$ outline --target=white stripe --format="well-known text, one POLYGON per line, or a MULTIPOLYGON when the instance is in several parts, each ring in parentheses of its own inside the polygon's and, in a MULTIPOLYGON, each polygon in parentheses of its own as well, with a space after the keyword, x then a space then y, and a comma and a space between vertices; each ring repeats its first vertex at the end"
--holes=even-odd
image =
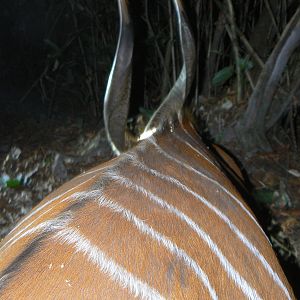
POLYGON ((13 232, 28 219, 36 213, 42 209, 46 206, 47 206, 57 199, 62 197, 66 194, 75 189, 86 183, 96 177, 97 176, 94 176, 79 184, 78 185, 71 188, 59 195, 49 200, 42 205, 38 206, 34 209, 15 226, 17 227, 14 227, 10 233, 10 234, 13 232))
MULTIPOLYGON (((186 129, 183 125, 182 120, 180 120, 181 129, 186 133, 186 135, 190 137, 193 141, 201 147, 203 147, 186 129)), ((262 232, 270 245, 272 246, 272 245, 269 239, 261 227, 253 216, 252 216, 250 212, 249 215, 254 221, 262 232)), ((228 191, 230 196, 234 198, 233 199, 237 201, 235 196, 229 192, 227 189, 224 188, 226 193, 228 191)), ((215 182, 216 181, 211 178, 210 178, 203 174, 203 178, 204 177, 209 180, 210 180, 215 183, 215 182)), ((193 125, 189 120, 189 124, 195 132, 197 132, 193 125)), ((242 208, 244 207, 242 203, 239 200, 238 202, 240 206, 241 204, 242 208)), ((191 145, 190 146, 196 151, 198 150, 191 145)), ((160 148, 161 150, 165 152, 161 147, 160 148)), ((156 144, 158 147, 160 146, 156 143, 156 144)), ((218 168, 215 164, 214 166, 217 168, 218 168)), ((173 157, 169 158, 172 159, 173 159, 173 157)), ((216 183, 219 184, 217 181, 216 183)), ((197 172, 196 169, 195 171, 197 172)), ((177 136, 176 134, 175 136, 177 136)), ((214 164, 213 162, 212 164, 214 164)), ((248 210, 247 211, 248 213, 248 210)))
MULTIPOLYGON (((42 205, 39 206, 34 209, 27 215, 17 224, 9 234, 10 235, 26 221, 35 214, 45 207, 49 205, 53 202, 62 197, 66 194, 86 183, 96 177, 95 175, 87 180, 70 189, 63 193, 49 200, 42 205)), ((57 205, 54 205, 47 210, 43 212, 40 216, 36 217, 33 221, 28 224, 19 231, 12 236, 11 236, 9 240, 8 240, 1 246, 0 250, 4 252, 4 248, 8 247, 11 242, 24 231, 34 223, 40 218, 54 208, 57 205)), ((70 198, 70 195, 66 198, 62 199, 62 201, 64 201, 70 198)), ((13 244, 15 243, 14 241, 13 244)))
POLYGON ((256 224, 264 235, 265 235, 266 239, 269 240, 268 239, 264 232, 256 220, 253 216, 237 197, 235 196, 222 185, 217 181, 207 176, 201 172, 197 170, 191 166, 177 159, 169 154, 160 147, 156 142, 154 137, 150 137, 147 141, 149 141, 156 148, 158 152, 167 158, 186 168, 191 171, 211 182, 215 184, 216 185, 233 199, 256 224))
MULTIPOLYGON (((6 242, 0 249, 1 252, 6 250, 8 246, 10 247, 14 245, 16 242, 25 237, 31 234, 38 232, 49 232, 58 230, 63 228, 68 225, 71 220, 72 220, 72 216, 70 212, 65 212, 67 213, 61 214, 55 218, 41 223, 27 230, 25 230, 37 220, 37 218, 32 222, 21 230, 15 235, 13 240, 10 239, 10 244, 6 247, 4 247, 8 244, 6 242)), ((52 208, 48 209, 51 210, 52 208)))
POLYGON ((77 250, 75 251, 83 254, 106 275, 112 280, 116 282, 121 288, 128 289, 135 297, 139 297, 143 299, 151 299, 160 300, 165 299, 159 292, 142 281, 113 260, 109 257, 102 251, 98 247, 94 245, 86 238, 76 230, 72 228, 67 228, 58 232, 54 237, 63 242, 72 246, 77 250))
POLYGON ((12 272, 8 273, 7 273, 0 278, 0 289, 3 289, 3 284, 5 284, 6 280, 9 279, 12 273, 12 272))
MULTIPOLYGON (((284 292, 289 299, 291 298, 287 289, 276 272, 274 271, 265 258, 260 252, 247 238, 231 221, 227 216, 203 197, 199 195, 195 192, 183 184, 173 177, 165 175, 155 170, 148 167, 140 161, 138 159, 136 155, 128 153, 124 154, 130 158, 134 165, 148 173, 161 179, 173 184, 187 193, 191 194, 194 197, 200 201, 210 209, 226 223, 230 229, 260 262, 276 283, 284 292)), ((150 200, 155 201, 161 201, 166 202, 159 197, 148 191, 144 187, 138 186, 133 182, 126 178, 116 175, 121 179, 117 181, 128 187, 132 188, 141 193, 147 196, 150 200)))
POLYGON ((187 267, 193 270, 198 278, 202 281, 205 287, 207 288, 212 299, 218 299, 218 298, 214 289, 211 285, 209 280, 206 274, 201 268, 184 250, 180 248, 174 243, 165 236, 155 230, 149 225, 140 219, 134 214, 129 210, 114 202, 105 198, 101 190, 94 190, 89 192, 81 193, 77 193, 76 198, 79 199, 93 198, 97 198, 97 202, 100 206, 109 208, 114 212, 120 214, 124 218, 131 223, 136 226, 139 231, 149 236, 170 251, 174 255, 183 260, 187 267))
POLYGON ((35 233, 48 232, 52 232, 63 229, 64 228, 69 224, 72 219, 72 215, 68 212, 54 219, 43 222, 32 228, 26 231, 23 234, 19 235, 15 240, 14 239, 10 245, 11 246, 17 242, 19 240, 31 234, 35 233))
POLYGON ((219 260, 229 278, 231 278, 237 286, 238 286, 248 299, 261 299, 258 295, 255 289, 252 288, 247 282, 234 268, 223 254, 222 252, 206 232, 201 229, 192 219, 172 205, 168 203, 159 197, 148 191, 142 187, 137 185, 130 180, 124 177, 120 176, 116 174, 110 173, 110 177, 114 180, 128 188, 130 188, 144 195, 148 198, 153 202, 159 205, 164 208, 169 212, 177 216, 181 220, 185 222, 209 247, 219 260))
MULTIPOLYGON (((184 131, 186 135, 190 137, 191 141, 192 139, 194 143, 199 145, 201 148, 201 145, 195 137, 194 139, 194 136, 190 134, 186 128, 184 126, 182 122, 182 120, 180 120, 180 128, 184 131)), ((197 132, 192 123, 189 120, 189 124, 191 128, 195 131, 196 134, 197 132)))
POLYGON ((177 134, 175 132, 171 135, 173 136, 177 139, 181 141, 181 142, 185 144, 192 149, 199 155, 202 157, 212 165, 216 168, 218 169, 218 165, 217 167, 214 162, 201 152, 187 141, 185 140, 177 134))
POLYGON ((94 170, 90 171, 84 172, 77 177, 81 178, 79 177, 84 177, 91 174, 97 173, 108 168, 110 168, 115 165, 117 164, 113 163, 112 162, 112 161, 109 162, 111 163, 104 166, 101 166, 98 168, 94 170))

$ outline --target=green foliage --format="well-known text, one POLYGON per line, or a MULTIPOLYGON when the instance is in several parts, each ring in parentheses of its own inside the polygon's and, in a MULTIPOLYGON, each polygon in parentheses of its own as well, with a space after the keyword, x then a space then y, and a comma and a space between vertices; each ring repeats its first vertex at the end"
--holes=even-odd
POLYGON ((274 195, 274 191, 266 188, 265 189, 257 190, 253 194, 255 198, 259 203, 266 204, 272 204, 273 202, 274 195))
MULTIPOLYGON (((224 85, 225 83, 235 75, 235 67, 234 65, 230 65, 230 66, 225 67, 219 71, 214 75, 212 79, 212 83, 213 87, 216 87, 224 85)), ((242 72, 244 72, 253 68, 253 63, 247 58, 240 58, 238 62, 239 65, 242 72)))
POLYGON ((139 112, 144 116, 146 120, 149 120, 153 114, 154 114, 155 110, 146 109, 142 107, 139 107, 139 112))
POLYGON ((238 63, 240 67, 241 71, 245 71, 249 70, 253 68, 253 65, 252 61, 251 61, 247 58, 240 58, 238 62, 238 63))
POLYGON ((0 186, 2 186, 10 188, 17 188, 23 185, 22 177, 18 175, 17 178, 12 178, 8 175, 5 173, 0 176, 0 186))
POLYGON ((6 181, 6 186, 10 188, 17 188, 21 186, 22 185, 20 180, 16 179, 10 179, 6 181))
POLYGON ((217 72, 212 79, 212 85, 215 87, 223 85, 228 80, 232 77, 235 72, 234 71, 234 66, 230 66, 226 67, 217 72))

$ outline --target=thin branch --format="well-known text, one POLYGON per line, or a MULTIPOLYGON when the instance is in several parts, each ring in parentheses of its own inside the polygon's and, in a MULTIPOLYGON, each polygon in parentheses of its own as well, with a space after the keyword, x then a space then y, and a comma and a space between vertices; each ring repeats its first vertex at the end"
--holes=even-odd
POLYGON ((248 41, 244 34, 240 30, 237 26, 235 27, 238 35, 240 39, 243 43, 249 54, 257 63, 261 68, 264 68, 264 63, 263 61, 256 52, 248 41))
POLYGON ((39 84, 41 79, 43 79, 46 74, 48 71, 48 65, 46 65, 43 71, 33 83, 21 98, 19 101, 20 104, 24 102, 24 101, 35 87, 39 84))
POLYGON ((169 82, 169 89, 171 86, 171 81, 169 77, 169 73, 167 69, 167 67, 165 63, 164 56, 157 41, 156 36, 153 29, 152 25, 150 21, 148 8, 149 4, 148 5, 148 0, 146 0, 145 7, 145 16, 144 20, 147 25, 150 35, 154 40, 155 46, 157 50, 158 56, 162 67, 163 67, 165 75, 169 82))
MULTIPOLYGON (((240 39, 243 43, 248 52, 251 56, 257 63, 262 69, 264 67, 264 63, 262 60, 253 48, 242 31, 238 28, 237 24, 234 24, 236 31, 236 32, 240 39)), ((218 0, 213 0, 221 11, 224 10, 222 3, 218 0)), ((225 14, 225 17, 228 23, 229 23, 229 19, 227 14, 225 14)))
POLYGON ((234 13, 233 6, 231 0, 227 0, 227 3, 229 15, 228 21, 229 19, 230 31, 227 25, 226 27, 227 31, 232 42, 233 50, 234 55, 236 63, 235 65, 236 69, 237 81, 237 103, 240 103, 242 96, 242 84, 241 73, 241 69, 239 61, 239 47, 236 34, 236 30, 234 13))
MULTIPOLYGON (((169 0, 168 2, 169 18, 170 36, 171 41, 174 41, 173 21, 172 5, 171 1, 173 0, 169 0)), ((177 74, 176 65, 175 50, 174 43, 172 43, 171 54, 172 52, 172 75, 173 79, 172 84, 174 84, 175 83, 177 74)))
POLYGON ((272 22, 275 29, 276 34, 278 39, 280 38, 280 32, 278 28, 278 25, 277 24, 272 10, 270 4, 268 0, 264 0, 265 5, 270 17, 272 22))

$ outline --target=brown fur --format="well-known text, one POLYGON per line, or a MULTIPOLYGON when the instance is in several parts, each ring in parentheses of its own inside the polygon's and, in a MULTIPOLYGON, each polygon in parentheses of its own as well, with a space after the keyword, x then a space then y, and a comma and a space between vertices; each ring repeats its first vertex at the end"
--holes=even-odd
MULTIPOLYGON (((46 198, 38 207, 46 203, 71 188, 72 190, 42 209, 24 222, 3 241, 2 245, 32 221, 30 228, 46 221, 56 219, 58 226, 63 219, 69 224, 60 226, 76 229, 93 244, 124 268, 158 291, 162 295, 169 299, 210 299, 208 291, 192 269, 186 265, 182 259, 173 254, 162 245, 146 234, 138 230, 136 226, 121 215, 104 206, 99 206, 95 197, 90 196, 74 197, 65 202, 61 201, 75 192, 101 191, 104 197, 130 211, 141 220, 162 234, 187 253, 205 272, 220 299, 242 299, 246 297, 228 276, 220 262, 201 238, 184 222, 161 206, 150 201, 148 197, 130 188, 126 188, 117 180, 111 179, 112 174, 119 174, 151 192, 183 212, 208 233, 230 263, 263 299, 285 299, 283 292, 274 282, 266 270, 248 249, 219 217, 194 197, 172 184, 141 170, 130 157, 135 157, 147 167, 174 178, 206 199, 224 213, 260 252, 287 287, 292 298, 293 293, 281 269, 273 250, 261 230, 231 197, 215 185, 168 158, 158 151, 155 146, 146 140, 128 153, 105 164, 101 170, 97 167, 67 183, 46 198)), ((111 279, 94 264, 82 252, 76 252, 74 247, 54 238, 59 229, 47 228, 23 237, 11 246, 1 248, 0 257, 0 299, 128 299, 134 296, 130 291, 111 279)), ((190 136, 179 125, 172 134, 167 129, 156 136, 156 142, 166 153, 217 181, 234 195, 247 207, 237 190, 220 169, 215 157, 209 152, 189 123, 185 121, 184 126, 190 136), (188 142, 208 159, 206 159, 186 144, 178 140, 178 136, 188 142)), ((233 161, 229 160, 229 164, 238 171, 233 161)))

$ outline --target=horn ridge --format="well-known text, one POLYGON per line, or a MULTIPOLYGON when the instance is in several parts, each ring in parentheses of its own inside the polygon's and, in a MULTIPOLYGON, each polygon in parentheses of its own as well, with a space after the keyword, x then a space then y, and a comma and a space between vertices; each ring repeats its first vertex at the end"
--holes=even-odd
POLYGON ((147 136, 147 132, 151 131, 154 132, 153 128, 160 130, 165 122, 172 123, 175 117, 179 115, 185 101, 190 91, 191 85, 193 80, 194 74, 195 49, 194 40, 192 34, 181 0, 173 0, 173 3, 176 13, 179 32, 179 36, 183 65, 179 75, 174 85, 171 89, 166 97, 151 118, 146 127, 143 135, 147 136))
POLYGON ((103 111, 106 135, 113 151, 117 155, 119 155, 121 151, 125 150, 125 130, 129 107, 129 102, 131 86, 132 68, 133 38, 133 30, 128 7, 128 0, 118 0, 119 15, 120 21, 119 34, 118 43, 107 85, 104 101, 104 113, 103 111))

